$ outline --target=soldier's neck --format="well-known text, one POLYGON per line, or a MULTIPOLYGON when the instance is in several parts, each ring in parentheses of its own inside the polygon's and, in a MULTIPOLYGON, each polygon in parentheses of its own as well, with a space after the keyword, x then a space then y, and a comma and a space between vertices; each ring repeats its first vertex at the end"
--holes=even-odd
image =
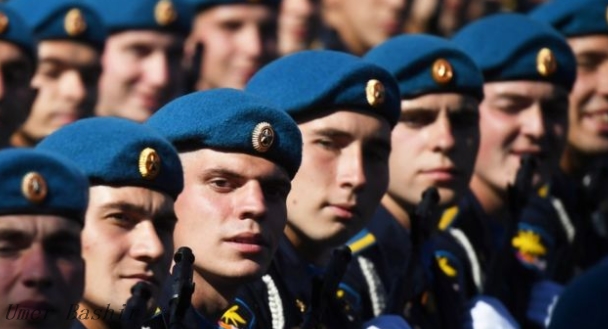
POLYGON ((328 246, 327 244, 320 241, 316 241, 309 238, 304 234, 288 224, 284 231, 285 235, 295 250, 299 257, 311 264, 322 267, 326 266, 330 258, 332 249, 339 245, 328 246))
POLYGON ((220 318, 221 316, 235 296, 240 285, 233 283, 224 284, 220 283, 211 283, 195 271, 193 274, 193 280, 195 284, 195 288, 191 300, 192 305, 195 310, 205 317, 206 320, 213 322, 220 318))
POLYGON ((571 145, 567 145, 561 158, 560 162, 560 166, 563 172, 568 176, 573 178, 578 181, 579 181, 587 174, 589 170, 596 162, 608 159, 608 155, 604 154, 596 154, 590 155, 580 151, 571 145))
POLYGON ((412 210, 407 208, 407 207, 400 204, 395 200, 387 194, 382 197, 381 203, 386 209, 397 221, 404 228, 409 231, 411 227, 410 214, 407 212, 412 210))
POLYGON ((470 185, 470 189, 480 204, 485 213, 491 217, 498 219, 501 223, 504 219, 508 219, 509 213, 507 207, 507 198, 506 191, 503 191, 493 186, 476 175, 473 175, 470 185))

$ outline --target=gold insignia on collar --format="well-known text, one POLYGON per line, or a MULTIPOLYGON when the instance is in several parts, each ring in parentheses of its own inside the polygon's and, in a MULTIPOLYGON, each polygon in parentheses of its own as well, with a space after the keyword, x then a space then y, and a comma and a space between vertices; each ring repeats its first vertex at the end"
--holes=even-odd
POLYGON ((64 28, 69 36, 77 36, 81 34, 86 30, 87 26, 86 22, 82 13, 79 9, 74 8, 69 10, 65 17, 64 22, 64 28))
POLYGON ((542 48, 538 53, 536 58, 537 70, 540 75, 544 77, 550 76, 556 71, 557 67, 557 62, 555 57, 552 51, 548 48, 542 48))
POLYGON ((381 105, 384 101, 385 95, 385 90, 383 84, 379 81, 375 79, 372 79, 367 82, 366 89, 366 97, 369 104, 374 107, 381 105))
POLYGON ((161 161, 160 157, 154 149, 150 148, 146 148, 140 153, 139 160, 139 172, 143 178, 151 180, 157 177, 160 172, 161 168, 161 161))
POLYGON ((23 194, 26 199, 33 203, 38 203, 42 202, 45 198, 48 191, 46 182, 40 174, 36 172, 29 172, 23 177, 22 182, 21 188, 23 194))
POLYGON ((156 4, 154 13, 156 22, 161 26, 166 26, 174 22, 177 18, 177 13, 173 4, 170 0, 161 0, 156 4))
POLYGON ((444 85, 452 81, 454 74, 452 65, 446 59, 440 58, 435 61, 432 66, 431 72, 433 80, 440 85, 444 85))
POLYGON ((9 19, 7 15, 2 12, 0 12, 0 34, 3 33, 7 30, 9 23, 9 19))
POLYGON ((302 314, 305 313, 307 308, 305 303, 301 300, 300 299, 296 299, 295 302, 298 309, 302 314))
POLYGON ((262 153, 268 151, 272 145, 274 141, 275 137, 275 133, 272 127, 269 123, 265 122, 260 122, 262 123, 257 124, 252 133, 252 140, 253 148, 257 151, 262 153))

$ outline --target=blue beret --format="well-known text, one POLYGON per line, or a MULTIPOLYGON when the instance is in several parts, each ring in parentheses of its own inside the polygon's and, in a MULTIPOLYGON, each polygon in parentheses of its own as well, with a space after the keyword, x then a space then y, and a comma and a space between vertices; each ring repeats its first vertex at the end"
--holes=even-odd
POLYGON ((540 81, 546 81, 563 87, 570 91, 576 77, 576 62, 572 51, 563 36, 550 27, 523 15, 510 13, 492 15, 473 22, 463 28, 453 37, 453 41, 465 51, 482 70, 486 82, 523 80, 540 81))
POLYGON ((86 2, 97 10, 100 14, 110 33, 136 29, 167 31, 187 34, 190 30, 192 17, 189 5, 183 0, 86 0, 86 2))
POLYGON ((453 43, 445 39, 435 36, 419 34, 420 35, 403 35, 392 38, 373 48, 363 58, 383 67, 395 77, 399 85, 401 99, 410 99, 424 94, 452 92, 470 95, 481 100, 483 96, 483 75, 475 63, 453 43))
POLYGON ((0 152, 0 210, 1 215, 39 214, 44 215, 55 215, 69 218, 83 224, 88 203, 89 185, 85 175, 69 160, 47 152, 30 149, 7 149, 0 152))
POLYGON ((190 4, 196 11, 200 11, 212 7, 220 5, 243 4, 258 4, 265 5, 271 7, 277 7, 281 4, 281 0, 187 0, 190 4))
POLYGON ((31 29, 19 13, 8 6, 6 4, 0 3, 0 39, 14 44, 20 47, 29 55, 33 58, 35 58, 35 45, 31 29))
POLYGON ((259 95, 273 102, 277 107, 286 111, 297 120, 303 117, 330 109, 343 108, 352 108, 379 115, 385 118, 392 128, 396 123, 400 115, 400 104, 399 89, 397 83, 390 73, 379 66, 365 61, 358 57, 341 52, 326 50, 312 50, 299 52, 278 59, 265 66, 252 77, 246 86, 246 90, 259 95))
POLYGON ((596 34, 608 34, 608 22, 607 18, 608 0, 553 0, 537 7, 534 11, 529 14, 532 18, 549 24, 564 35, 568 37, 596 34))
POLYGON ((169 142, 152 129, 126 119, 111 117, 98 117, 80 120, 65 126, 43 139, 36 148, 60 154, 74 162, 89 178, 91 185, 126 186, 134 186, 147 188, 168 194, 175 199, 183 189, 183 172, 177 152, 169 142))
POLYGON ((205 148, 238 152, 265 158, 283 167, 293 179, 301 163, 302 138, 299 129, 294 121, 283 112, 269 105, 266 101, 248 93, 238 90, 222 88, 188 94, 171 101, 149 118, 146 124, 156 129, 169 140, 181 151, 187 151, 205 148))
POLYGON ((43 1, 35 0, 11 0, 8 5, 20 13, 27 23, 33 30, 34 36, 37 41, 60 39, 72 40, 89 44, 96 48, 100 49, 104 46, 106 35, 106 28, 97 12, 89 6, 78 0, 47 0, 43 1))

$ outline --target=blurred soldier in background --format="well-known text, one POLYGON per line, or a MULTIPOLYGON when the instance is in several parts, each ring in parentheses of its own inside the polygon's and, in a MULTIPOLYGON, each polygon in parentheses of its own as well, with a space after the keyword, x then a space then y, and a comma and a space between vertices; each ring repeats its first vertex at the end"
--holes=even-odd
POLYGON ((280 0, 263 0, 259 1, 237 0, 188 0, 196 11, 191 32, 186 45, 186 62, 192 64, 192 90, 205 90, 215 88, 231 88, 242 89, 253 74, 264 65, 278 56, 277 43, 277 25, 280 0))
POLYGON ((95 111, 97 116, 118 116, 137 121, 144 121, 163 105, 184 92, 184 73, 181 64, 183 53, 184 40, 190 30, 191 14, 185 0, 87 0, 88 4, 97 9, 106 25, 109 35, 101 59, 103 70, 99 83, 99 96, 95 111))
POLYGON ((30 82, 35 69, 35 45, 31 30, 17 12, 3 4, 0 4, 0 18, 3 22, 0 27, 0 144, 0 148, 8 146, 10 137, 23 123, 29 114, 34 96, 34 92, 30 87, 30 82))
POLYGON ((279 19, 278 32, 278 48, 280 55, 285 55, 310 48, 315 40, 318 34, 320 10, 319 0, 282 0, 279 19))
POLYGON ((30 85, 37 93, 28 117, 23 125, 11 138, 11 145, 19 147, 30 147, 35 145, 38 141, 64 125, 75 121, 92 113, 97 94, 96 87, 101 69, 99 61, 106 35, 105 28, 96 12, 84 3, 74 0, 35 1, 31 0, 14 0, 9 3, 10 7, 16 9, 33 29, 37 45, 37 68, 30 85))
POLYGON ((80 236, 87 207, 89 186, 86 178, 80 170, 72 163, 48 153, 27 149, 14 149, 0 151, 0 225, 0 327, 7 329, 45 328, 68 329, 72 323, 67 315, 69 311, 81 298, 84 286, 84 264, 81 254, 81 241, 80 236))

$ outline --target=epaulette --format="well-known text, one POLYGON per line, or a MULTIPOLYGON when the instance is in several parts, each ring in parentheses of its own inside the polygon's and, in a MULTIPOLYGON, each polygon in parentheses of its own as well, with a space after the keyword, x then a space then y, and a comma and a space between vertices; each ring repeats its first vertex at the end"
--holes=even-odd
POLYGON ((441 231, 444 231, 451 226, 454 221, 457 217, 459 210, 458 206, 454 206, 447 209, 443 212, 439 222, 438 227, 441 231))
POLYGON ((347 246, 350 248, 353 255, 356 255, 360 253, 364 250, 372 246, 376 243, 376 239, 374 235, 366 229, 364 229, 354 236, 347 242, 347 246))

